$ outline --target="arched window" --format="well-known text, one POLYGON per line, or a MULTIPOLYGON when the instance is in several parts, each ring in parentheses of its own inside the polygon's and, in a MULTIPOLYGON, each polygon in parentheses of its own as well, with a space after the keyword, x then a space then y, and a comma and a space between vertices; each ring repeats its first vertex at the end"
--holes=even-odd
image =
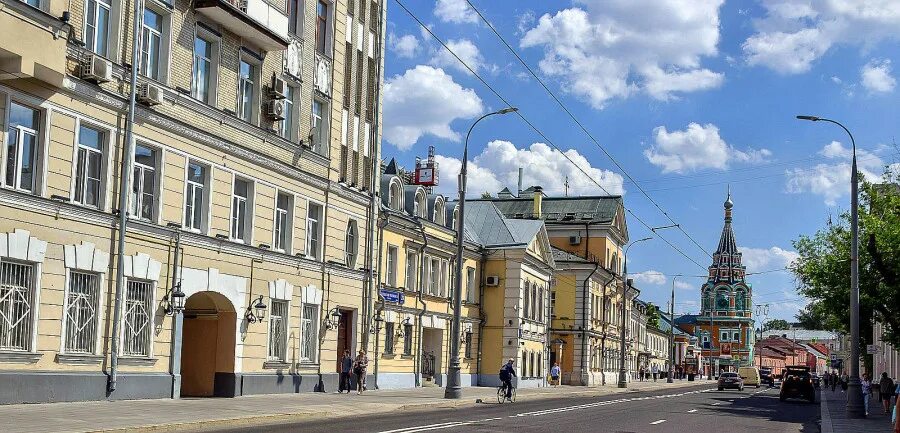
POLYGON ((724 291, 719 291, 716 296, 716 302, 715 307, 717 310, 721 310, 728 309, 729 305, 728 296, 724 291))
POLYGON ((416 193, 415 197, 414 210, 414 216, 421 218, 425 218, 427 209, 426 202, 425 194, 421 190, 416 193))
POLYGON ((618 270, 618 262, 617 264, 618 258, 617 253, 613 252, 612 257, 611 266, 614 273, 619 273, 618 270))
POLYGON ((457 231, 459 230, 459 226, 458 217, 459 213, 458 211, 458 207, 455 207, 452 214, 452 228, 457 231))
POLYGON ((537 285, 533 284, 531 289, 532 291, 532 301, 531 305, 530 316, 532 320, 537 320, 537 309, 536 309, 538 302, 538 292, 537 285))
POLYGON ((745 295, 743 291, 742 290, 738 290, 735 294, 735 309, 738 310, 744 310, 745 308, 745 295))
POLYGON ((345 242, 345 262, 348 267, 355 269, 358 252, 358 231, 357 222, 354 220, 350 220, 347 228, 345 242))
POLYGON ((439 198, 435 200, 433 222, 440 225, 445 225, 445 211, 443 199, 439 198))
POLYGON ((402 210, 401 186, 399 182, 392 181, 390 185, 388 201, 389 203, 389 207, 393 210, 402 210))
POLYGON ((528 313, 530 310, 530 283, 526 281, 524 288, 524 298, 522 314, 522 318, 528 318, 528 313))

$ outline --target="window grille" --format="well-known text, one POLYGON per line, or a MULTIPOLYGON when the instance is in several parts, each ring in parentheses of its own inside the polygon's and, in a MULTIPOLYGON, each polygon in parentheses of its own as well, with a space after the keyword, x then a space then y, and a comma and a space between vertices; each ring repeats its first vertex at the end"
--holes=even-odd
POLYGON ((128 280, 125 301, 123 354, 127 356, 150 356, 153 303, 153 286, 152 282, 128 280))
POLYGON ((394 332, 395 324, 392 322, 385 322, 385 337, 384 354, 394 354, 394 345, 395 337, 394 332))
POLYGON ((404 324, 404 343, 403 354, 407 356, 412 354, 412 338, 413 328, 412 324, 404 324))
POLYGON ((72 271, 70 275, 66 306, 65 321, 66 328, 64 350, 69 353, 94 353, 96 345, 97 333, 97 319, 99 291, 99 278, 96 274, 92 274, 72 271))
POLYGON ((301 322, 301 336, 300 355, 301 359, 308 361, 315 361, 316 357, 318 326, 318 318, 319 306, 315 304, 304 304, 303 307, 301 322))
POLYGON ((287 334, 287 322, 289 302, 285 300, 272 300, 270 318, 269 341, 269 355, 269 360, 286 361, 287 334))
POLYGON ((33 265, 15 263, 6 261, 0 261, 0 350, 9 350, 26 351, 31 350, 31 340, 33 325, 34 281, 34 269, 33 265))

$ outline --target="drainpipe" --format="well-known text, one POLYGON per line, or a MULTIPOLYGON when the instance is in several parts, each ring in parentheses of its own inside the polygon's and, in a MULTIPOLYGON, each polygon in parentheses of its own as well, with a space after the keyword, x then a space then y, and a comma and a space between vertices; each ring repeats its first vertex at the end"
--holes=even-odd
MULTIPOLYGON (((183 312, 174 308, 172 319, 170 368, 172 379, 172 383, 171 398, 176 399, 180 398, 181 380, 181 373, 180 375, 183 338, 183 312)), ((174 291, 181 283, 181 270, 183 266, 183 257, 181 254, 181 233, 180 229, 175 229, 175 247, 173 257, 173 265, 172 280, 170 286, 169 302, 175 302, 171 298, 174 291)))
POLYGON ((607 289, 610 284, 615 281, 615 276, 610 273, 610 279, 603 285, 602 302, 603 331, 601 339, 601 384, 606 385, 605 376, 605 368, 606 370, 605 361, 606 349, 605 345, 608 322, 606 319, 606 309, 607 289))
POLYGON ((478 385, 481 386, 482 357, 483 333, 485 325, 486 319, 485 311, 483 306, 484 298, 484 269, 486 262, 485 252, 482 249, 480 263, 481 274, 479 277, 480 282, 479 287, 479 297, 478 301, 479 305, 479 322, 478 345, 476 361, 476 373, 478 376, 478 385))
POLYGON ((136 94, 138 67, 138 61, 141 45, 139 36, 142 23, 143 4, 142 0, 136 0, 134 6, 132 39, 133 43, 128 112, 126 120, 126 129, 123 158, 121 164, 119 195, 119 212, 116 271, 115 297, 111 338, 110 371, 107 386, 108 395, 116 390, 118 371, 119 339, 124 278, 124 252, 128 218, 128 192, 130 188, 132 167, 131 163, 134 122, 136 103, 136 94))
POLYGON ((419 313, 416 328, 417 341, 416 348, 417 352, 414 359, 414 371, 415 387, 421 386, 421 381, 419 371, 421 360, 422 336, 422 317, 424 316, 427 306, 422 297, 424 288, 423 280, 424 268, 424 252, 428 244, 428 242, 424 227, 420 219, 416 218, 417 225, 422 235, 423 243, 418 254, 419 259, 418 280, 419 289, 416 295, 417 303, 422 305, 419 313))
POLYGON ((582 323, 583 323, 581 335, 582 344, 581 359, 582 382, 585 387, 589 384, 589 372, 586 366, 586 357, 588 326, 587 302, 591 279, 598 269, 600 265, 595 262, 594 267, 583 283, 582 306, 582 323))

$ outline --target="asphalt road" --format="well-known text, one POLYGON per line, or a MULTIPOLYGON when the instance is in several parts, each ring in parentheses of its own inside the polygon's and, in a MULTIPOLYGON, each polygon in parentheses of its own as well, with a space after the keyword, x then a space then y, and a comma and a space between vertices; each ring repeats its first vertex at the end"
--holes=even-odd
POLYGON ((573 397, 525 401, 500 405, 495 402, 468 406, 462 408, 394 414, 382 414, 365 417, 332 419, 216 430, 223 433, 252 432, 280 433, 285 432, 323 433, 328 432, 352 433, 361 432, 389 433, 442 432, 453 433, 468 432, 565 433, 588 432, 631 433, 688 432, 692 433, 717 432, 785 433, 789 432, 818 433, 819 405, 797 400, 780 403, 777 389, 748 388, 743 391, 718 391, 708 386, 651 392, 641 392, 598 397, 573 397))

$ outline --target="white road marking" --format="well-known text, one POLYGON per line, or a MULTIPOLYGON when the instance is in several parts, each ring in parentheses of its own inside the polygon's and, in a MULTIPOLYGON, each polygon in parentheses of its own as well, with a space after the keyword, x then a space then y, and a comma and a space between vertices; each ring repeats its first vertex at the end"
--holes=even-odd
POLYGON ((697 409, 692 409, 687 412, 689 413, 693 413, 697 412, 697 409))
POLYGON ((716 402, 711 405, 719 405, 722 403, 718 402, 716 402))
POLYGON ((665 419, 661 419, 650 423, 650 425, 657 425, 662 423, 666 421, 665 419))

